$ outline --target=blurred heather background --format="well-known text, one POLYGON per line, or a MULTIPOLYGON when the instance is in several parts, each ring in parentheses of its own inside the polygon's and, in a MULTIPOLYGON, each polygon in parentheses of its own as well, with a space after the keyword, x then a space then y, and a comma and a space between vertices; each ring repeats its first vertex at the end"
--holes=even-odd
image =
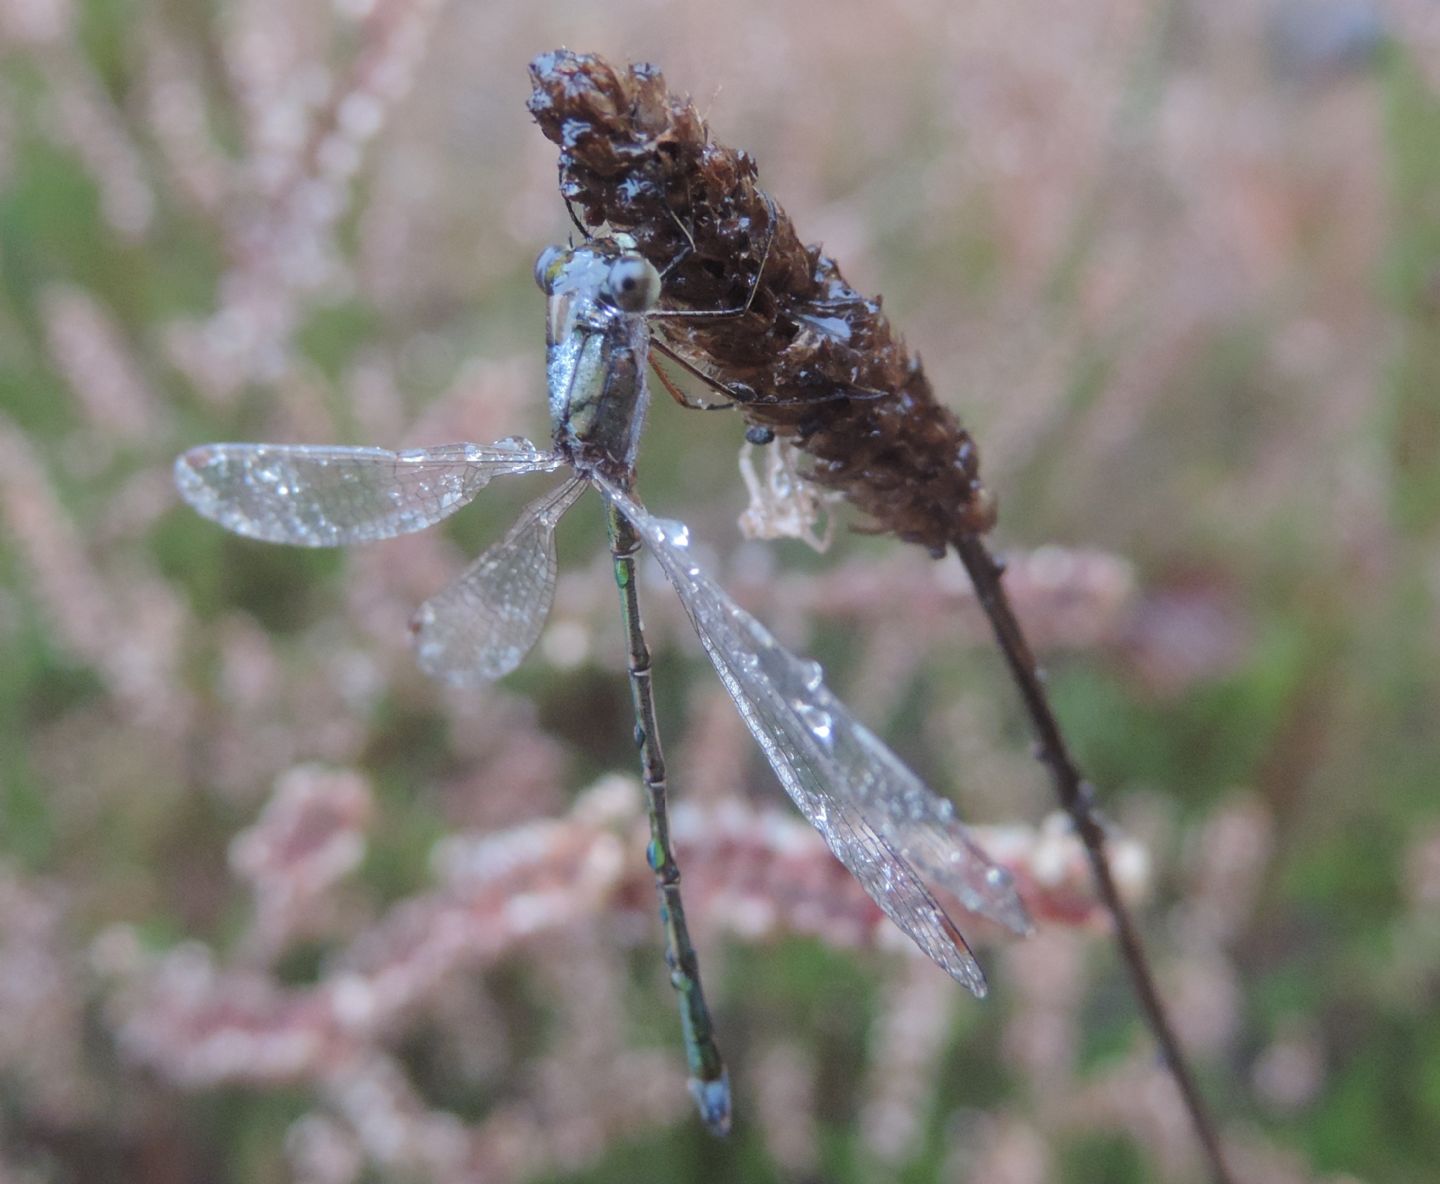
POLYGON ((826 660, 834 688, 986 832, 1034 890, 1045 925, 1027 945, 981 944, 993 994, 980 1004, 897 944, 797 824, 665 589, 652 579, 647 600, 691 906, 740 1108, 730 1143, 710 1142, 692 1115, 646 875, 616 607, 595 504, 566 520, 557 615, 531 661, 489 693, 450 693, 423 680, 406 649, 408 613, 503 527, 538 482, 498 486, 445 529, 350 553, 303 553, 241 542, 177 506, 168 466, 180 448, 215 439, 406 444, 544 433, 541 299, 530 278, 536 251, 568 232, 549 145, 526 116, 528 59, 558 45, 658 63, 726 141, 754 152, 765 185, 862 290, 877 291, 980 442, 1022 611, 1045 654, 1058 707, 1112 820, 1166 991, 1242 1178, 1259 1183, 1432 1180, 1440 1151, 1440 163, 1440 8, 1431 0, 1101 0, 1097 3, 442 3, 432 0, 0 0, 0 1180, 9 1181, 983 1181, 987 1184, 1198 1179, 1195 1150, 1086 894, 1017 710, 954 564, 842 529, 830 554, 740 539, 739 419, 657 406, 641 463, 646 499, 691 523, 721 581, 791 644, 826 660))

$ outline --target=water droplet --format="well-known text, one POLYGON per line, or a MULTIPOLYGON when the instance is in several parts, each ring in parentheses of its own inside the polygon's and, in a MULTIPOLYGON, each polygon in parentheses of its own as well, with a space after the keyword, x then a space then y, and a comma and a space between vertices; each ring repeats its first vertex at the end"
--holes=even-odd
POLYGON ((689 547, 689 531, 685 524, 674 520, 663 519, 656 521, 661 540, 673 546, 682 548, 689 547))
POLYGON ((800 675, 804 686, 807 691, 813 692, 819 689, 823 680, 823 671, 819 663, 812 660, 801 660, 800 665, 800 675))
POLYGON ((794 704, 795 710, 812 736, 828 749, 833 741, 833 717, 829 712, 810 703, 801 701, 794 704))

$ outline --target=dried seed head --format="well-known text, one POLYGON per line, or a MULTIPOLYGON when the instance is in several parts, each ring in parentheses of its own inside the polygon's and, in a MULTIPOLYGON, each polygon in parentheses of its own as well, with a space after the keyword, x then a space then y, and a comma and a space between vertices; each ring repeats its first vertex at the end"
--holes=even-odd
POLYGON ((867 529, 894 534, 939 554, 957 538, 986 532, 995 522, 996 504, 979 480, 977 448, 951 412, 938 403, 918 359, 909 353, 879 306, 847 285, 835 261, 801 242, 788 216, 755 184, 756 164, 748 155, 713 142, 692 103, 670 93, 659 70, 644 64, 618 70, 600 58, 561 50, 533 61, 530 109, 544 133, 560 147, 561 191, 590 225, 606 224, 633 236, 640 251, 664 273, 666 306, 708 310, 736 309, 732 317, 665 322, 666 336, 728 383, 755 391, 740 407, 749 425, 788 440, 810 457, 807 479, 844 496, 872 519, 867 529))

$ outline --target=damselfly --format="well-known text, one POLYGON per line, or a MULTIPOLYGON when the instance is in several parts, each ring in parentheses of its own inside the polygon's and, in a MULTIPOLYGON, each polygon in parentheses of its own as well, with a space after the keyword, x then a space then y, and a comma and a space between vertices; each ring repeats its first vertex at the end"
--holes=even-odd
POLYGON ((982 971, 926 881, 953 894, 965 908, 1023 934, 1030 925, 1009 876, 973 845, 950 802, 931 791, 828 691, 818 665, 790 654, 697 567, 684 525, 652 515, 634 495, 635 460, 649 400, 645 378, 652 318, 671 315, 658 310, 661 276, 624 235, 542 253, 535 272, 547 298, 547 370, 553 437, 550 450, 516 437, 486 446, 464 443, 410 450, 216 443, 193 448, 175 462, 176 483, 189 505, 235 533, 272 542, 323 547, 379 540, 434 525, 466 504, 496 475, 567 470, 565 483, 528 505, 508 533, 417 612, 412 623, 420 664, 430 675, 464 687, 496 679, 516 668, 541 633, 555 591, 555 524, 589 485, 607 502, 609 537, 628 644, 630 681, 651 829, 648 858, 655 875, 671 980, 678 996, 693 1095, 705 1122, 719 1134, 730 1127, 730 1092, 687 928, 667 816, 667 782, 637 595, 634 560, 643 542, 673 584, 710 660, 786 791, 883 911, 935 962, 978 996, 986 990, 982 971))

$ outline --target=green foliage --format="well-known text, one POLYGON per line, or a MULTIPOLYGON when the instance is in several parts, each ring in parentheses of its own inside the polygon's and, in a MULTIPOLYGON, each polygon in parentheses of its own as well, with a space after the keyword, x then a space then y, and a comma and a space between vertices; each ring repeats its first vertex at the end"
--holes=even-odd
POLYGON ((1148 1178, 1145 1166, 1132 1144, 1119 1138, 1091 1135, 1078 1140, 1067 1150, 1060 1178, 1068 1184, 1092 1184, 1096 1181, 1105 1181, 1109 1184, 1138 1184, 1148 1178))
POLYGON ((1393 224, 1386 264, 1387 289, 1399 315, 1400 344, 1391 366, 1385 409, 1387 444, 1395 465, 1393 495, 1396 515, 1403 528, 1432 537, 1440 508, 1440 399, 1436 398, 1435 376, 1440 370, 1440 323, 1437 319, 1436 275, 1440 262, 1440 102, 1422 80, 1414 64, 1397 53, 1388 72, 1388 129, 1391 151, 1389 159, 1393 224))

